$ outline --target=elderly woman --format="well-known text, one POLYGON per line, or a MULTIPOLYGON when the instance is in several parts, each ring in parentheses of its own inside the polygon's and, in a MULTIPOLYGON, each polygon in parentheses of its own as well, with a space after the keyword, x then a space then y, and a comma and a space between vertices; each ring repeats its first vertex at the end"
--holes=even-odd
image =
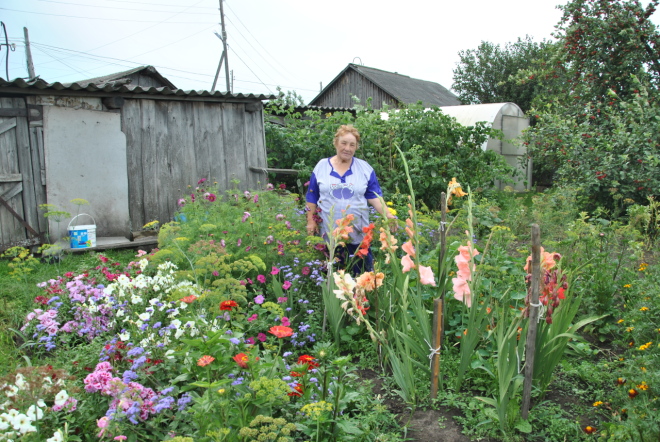
MULTIPOLYGON (((388 218, 395 218, 381 203, 382 192, 374 170, 366 161, 354 157, 360 143, 360 133, 351 125, 342 125, 335 134, 333 143, 337 153, 329 158, 325 158, 318 162, 313 171, 306 196, 307 208, 307 234, 312 235, 319 233, 319 226, 314 217, 319 207, 322 221, 320 234, 327 239, 328 232, 337 227, 336 221, 348 214, 354 214, 353 229, 345 248, 349 255, 354 255, 364 237, 363 228, 369 225, 369 205, 373 206, 377 211, 388 218)), ((373 256, 370 249, 364 260, 363 264, 353 270, 373 271, 373 256)))

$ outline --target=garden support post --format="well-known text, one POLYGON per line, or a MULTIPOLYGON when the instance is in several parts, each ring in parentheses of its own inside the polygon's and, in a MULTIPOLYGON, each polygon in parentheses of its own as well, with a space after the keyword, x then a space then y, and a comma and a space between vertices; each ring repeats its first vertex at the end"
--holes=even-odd
POLYGON ((441 194, 441 212, 440 235, 440 247, 438 265, 438 285, 440 289, 439 297, 434 300, 433 327, 432 335, 433 333, 431 368, 431 399, 437 398, 440 367, 440 350, 442 343, 444 317, 445 275, 444 262, 446 250, 446 214, 447 210, 446 195, 443 191, 441 194))
POLYGON ((529 323, 525 346, 525 364, 523 394, 521 409, 521 416, 523 420, 527 420, 530 405, 534 366, 535 347, 539 313, 539 297, 540 275, 540 229, 537 224, 533 224, 531 228, 532 250, 532 276, 530 284, 531 290, 531 298, 529 308, 529 323))

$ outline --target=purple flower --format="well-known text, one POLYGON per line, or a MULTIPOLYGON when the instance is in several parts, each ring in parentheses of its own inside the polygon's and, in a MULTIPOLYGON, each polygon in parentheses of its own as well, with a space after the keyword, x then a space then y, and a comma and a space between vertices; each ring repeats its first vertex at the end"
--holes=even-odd
POLYGON ((235 345, 239 345, 240 344, 240 340, 237 338, 230 338, 230 342, 235 345))
POLYGON ((267 338, 267 337, 264 333, 260 333, 257 335, 257 339, 261 342, 265 342, 267 338))
POLYGON ((263 304, 265 299, 263 295, 260 294, 254 298, 254 301, 255 303, 260 305, 263 304))
POLYGON ((185 408, 187 404, 191 402, 192 400, 191 396, 187 393, 184 393, 181 397, 177 402, 179 412, 180 411, 181 411, 185 408))
POLYGON ((253 202, 254 200, 254 203, 258 203, 259 199, 258 195, 256 193, 254 196, 253 202))

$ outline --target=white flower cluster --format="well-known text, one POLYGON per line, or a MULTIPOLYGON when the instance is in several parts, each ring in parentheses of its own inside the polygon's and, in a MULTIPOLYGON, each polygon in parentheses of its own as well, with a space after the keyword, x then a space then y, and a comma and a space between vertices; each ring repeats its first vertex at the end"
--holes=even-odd
MULTIPOLYGON (((19 373, 16 376, 14 384, 3 384, 0 388, 4 393, 8 400, 0 405, 0 441, 14 441, 29 433, 33 433, 38 430, 34 424, 44 416, 44 412, 47 408, 46 403, 41 399, 37 400, 36 403, 28 407, 27 411, 23 413, 15 408, 10 408, 11 404, 11 399, 18 395, 20 390, 26 390, 28 386, 23 375, 19 373)), ((60 390, 55 399, 55 405, 64 406, 69 399, 66 390, 60 390)), ((64 440, 61 431, 58 431, 50 438, 45 442, 58 442, 64 440), (60 433, 60 437, 58 440, 58 433, 60 433)), ((43 382, 52 384, 52 380, 47 376, 43 382)))

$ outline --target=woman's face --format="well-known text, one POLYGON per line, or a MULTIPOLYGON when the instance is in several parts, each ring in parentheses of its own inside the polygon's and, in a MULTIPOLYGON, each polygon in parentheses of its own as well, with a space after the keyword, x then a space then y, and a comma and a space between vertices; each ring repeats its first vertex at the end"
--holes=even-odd
POLYGON ((346 162, 351 161, 358 147, 357 139, 354 135, 350 133, 345 134, 340 136, 334 141, 334 145, 336 149, 337 156, 342 162, 346 162))

